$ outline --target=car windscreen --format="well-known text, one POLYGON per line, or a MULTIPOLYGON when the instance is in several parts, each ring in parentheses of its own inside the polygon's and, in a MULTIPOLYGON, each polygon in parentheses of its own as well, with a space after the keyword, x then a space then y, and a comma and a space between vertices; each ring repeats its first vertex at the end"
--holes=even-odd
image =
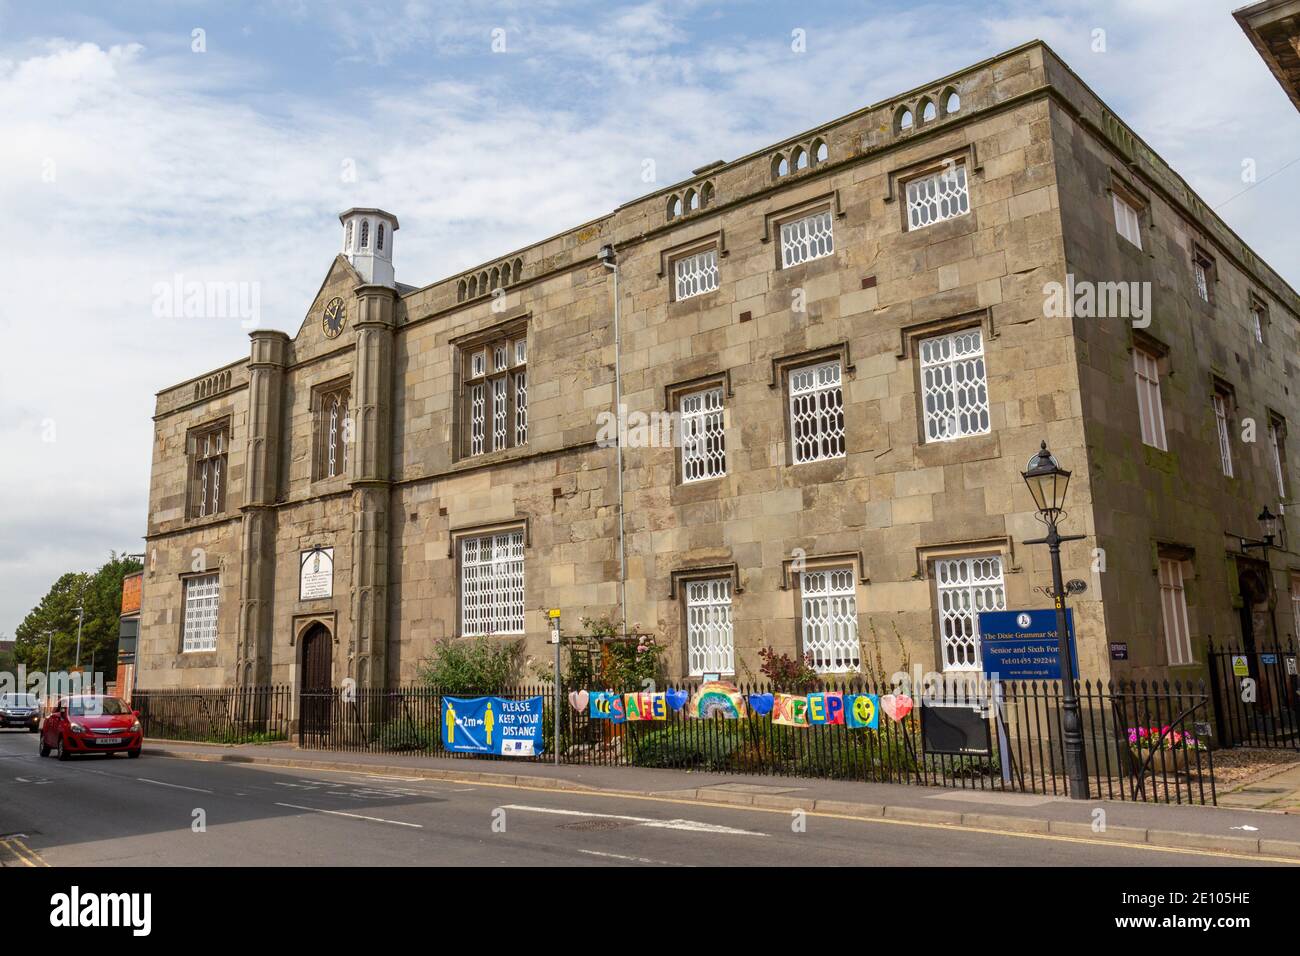
POLYGON ((0 707, 9 707, 32 708, 37 707, 37 700, 35 696, 30 694, 5 694, 0 696, 0 707))
POLYGON ((68 701, 68 713, 73 716, 123 715, 131 713, 130 709, 122 700, 115 698, 73 698, 68 701))

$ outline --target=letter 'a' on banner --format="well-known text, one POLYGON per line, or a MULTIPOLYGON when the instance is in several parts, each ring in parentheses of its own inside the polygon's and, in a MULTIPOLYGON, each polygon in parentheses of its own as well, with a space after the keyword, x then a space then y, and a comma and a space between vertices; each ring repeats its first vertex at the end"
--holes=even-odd
POLYGON ((522 756, 534 756, 544 752, 542 719, 544 698, 537 696, 519 700, 499 697, 455 698, 443 696, 440 726, 440 738, 443 749, 451 752, 522 756))

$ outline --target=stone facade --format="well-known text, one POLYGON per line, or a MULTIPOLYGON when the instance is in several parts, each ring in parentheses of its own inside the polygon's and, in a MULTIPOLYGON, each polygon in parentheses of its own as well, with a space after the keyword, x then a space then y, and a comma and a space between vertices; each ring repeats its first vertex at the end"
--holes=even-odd
MULTIPOLYGON (((331 677, 375 684, 412 680, 438 641, 461 636, 461 538, 517 529, 524 539, 523 633, 530 654, 547 661, 545 608, 561 608, 569 633, 582 617, 620 616, 618 451, 602 439, 602 416, 614 413, 618 385, 628 413, 669 415, 702 386, 722 390, 726 475, 683 482, 680 448, 625 440, 622 471, 627 617, 667 644, 669 677, 687 676, 685 586, 702 576, 730 581, 736 677, 758 674, 757 650, 804 651, 801 570, 851 570, 860 665, 940 667, 944 654, 934 562, 954 557, 998 557, 1007 607, 1049 606, 1047 549, 1020 543, 1042 532, 1019 472, 1044 438, 1072 476, 1067 530, 1087 537, 1064 548, 1065 576, 1091 582, 1075 607, 1081 669, 1089 677, 1169 675, 1157 572, 1160 555, 1183 561, 1195 667, 1209 637, 1240 635, 1240 581, 1238 536, 1255 537, 1258 506, 1280 501, 1261 423, 1256 444, 1234 440, 1236 479, 1221 475, 1212 395, 1217 382, 1233 394, 1233 428, 1250 415, 1300 421, 1289 391, 1300 301, 1046 46, 1035 42, 632 202, 599 219, 473 270, 420 288, 373 284, 340 254, 295 336, 255 331, 249 359, 158 394, 139 687, 301 681, 301 635, 321 623, 332 639, 331 677), (469 455, 465 359, 503 332, 527 342, 527 442, 469 455), (927 440, 919 342, 939 334, 978 331, 987 377, 987 427, 957 440, 927 440), (843 456, 795 464, 789 376, 819 362, 839 362, 844 423, 843 456), (1049 312, 1045 289, 1076 280, 1152 282, 1151 324, 1049 312), (227 496, 219 515, 194 518, 188 434, 222 418, 230 420, 227 496), (1134 340, 1160 350, 1167 453, 1142 444, 1131 354, 1134 340), (922 228, 909 223, 907 184, 934 171, 964 174, 969 210, 922 228), (351 389, 347 472, 319 478, 320 388, 342 381, 351 389), (219 574, 215 650, 182 651, 185 580, 219 574), (833 254, 784 265, 782 224, 821 213, 833 232, 833 254), (315 547, 334 548, 333 599, 299 601, 299 556, 315 547), (719 274, 717 289, 688 298, 675 295, 675 261, 712 249, 719 274), (1145 202, 1142 252, 1116 233, 1110 192, 1118 188, 1145 202), (1190 271, 1193 246, 1214 257, 1213 304, 1200 303, 1190 271), (618 250, 619 382, 615 382, 615 275, 596 256, 606 244, 618 250), (346 303, 342 333, 328 339, 322 315, 336 296, 346 303), (1250 339, 1249 304, 1266 306, 1265 343, 1250 339), (1128 644, 1129 660, 1111 661, 1109 642, 1128 644)), ((1287 574, 1300 560, 1276 547, 1262 570, 1273 585, 1258 611, 1291 633, 1287 574)))

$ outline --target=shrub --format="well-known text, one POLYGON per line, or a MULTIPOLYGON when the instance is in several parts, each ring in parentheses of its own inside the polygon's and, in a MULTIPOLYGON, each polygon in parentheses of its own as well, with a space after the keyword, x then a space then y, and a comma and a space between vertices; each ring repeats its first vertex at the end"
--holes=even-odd
POLYGON ((758 652, 761 662, 760 671, 770 682, 775 691, 790 693, 805 693, 817 687, 820 681, 820 676, 813 667, 811 654, 807 654, 802 658, 792 657, 783 653, 779 654, 770 647, 763 647, 758 652))
POLYGON ((434 726, 427 722, 418 722, 406 716, 389 721, 381 726, 375 741, 382 749, 393 751, 422 751, 431 749, 437 738, 434 726))
POLYGON ((517 678, 523 647, 523 640, 504 641, 487 637, 478 637, 469 639, 443 641, 436 646, 433 657, 421 666, 418 679, 423 683, 451 694, 498 691, 510 686, 517 678))
POLYGON ((723 721, 707 732, 701 732, 701 728, 682 726, 670 726, 629 737, 627 743, 633 765, 644 767, 673 768, 688 768, 706 770, 729 770, 745 743, 743 721, 723 721))

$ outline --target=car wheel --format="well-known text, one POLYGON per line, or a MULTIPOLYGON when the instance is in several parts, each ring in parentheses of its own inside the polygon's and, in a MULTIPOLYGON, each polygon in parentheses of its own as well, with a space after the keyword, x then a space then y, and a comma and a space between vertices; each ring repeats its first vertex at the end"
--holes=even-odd
POLYGON ((129 758, 134 759, 139 758, 141 754, 141 748, 126 751, 129 758))
POLYGON ((60 736, 57 747, 57 751, 56 755, 58 760, 63 761, 68 760, 69 756, 63 737, 60 736))
POLYGON ((38 731, 38 727, 29 727, 28 729, 29 733, 34 733, 38 731))
POLYGON ((42 735, 39 745, 39 755, 43 758, 49 756, 51 749, 42 735))

